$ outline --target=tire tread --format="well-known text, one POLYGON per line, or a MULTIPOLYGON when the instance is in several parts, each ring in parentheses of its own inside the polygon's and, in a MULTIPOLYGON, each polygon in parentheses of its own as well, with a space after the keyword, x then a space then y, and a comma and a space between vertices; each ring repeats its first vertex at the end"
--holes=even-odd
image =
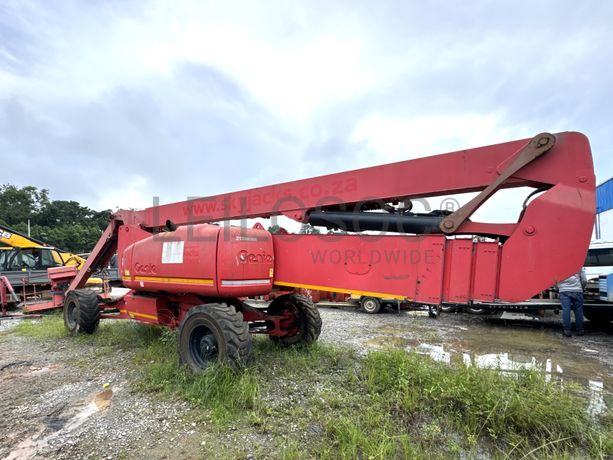
POLYGON ((274 341, 286 346, 295 345, 297 346, 306 345, 316 341, 321 333, 322 323, 321 317, 317 308, 308 297, 298 294, 293 293, 281 296, 274 300, 268 308, 269 314, 277 314, 281 312, 278 306, 282 306, 284 302, 292 302, 297 306, 301 316, 301 324, 300 331, 293 336, 275 337, 277 336, 268 336, 274 341))
MULTIPOLYGON (((232 364, 244 365, 248 363, 251 357, 253 348, 252 337, 249 331, 248 324, 244 322, 242 313, 237 312, 234 306, 223 304, 203 304, 191 308, 185 316, 182 322, 179 335, 188 320, 196 315, 204 314, 217 323, 225 341, 226 353, 225 358, 232 364)), ((181 338, 179 341, 179 353, 181 362, 191 367, 196 371, 185 358, 184 353, 181 348, 181 338)))
POLYGON ((80 330, 88 334, 93 334, 98 327, 100 320, 100 313, 99 302, 97 294, 90 289, 81 289, 75 291, 79 303, 79 307, 77 319, 78 321, 80 330))

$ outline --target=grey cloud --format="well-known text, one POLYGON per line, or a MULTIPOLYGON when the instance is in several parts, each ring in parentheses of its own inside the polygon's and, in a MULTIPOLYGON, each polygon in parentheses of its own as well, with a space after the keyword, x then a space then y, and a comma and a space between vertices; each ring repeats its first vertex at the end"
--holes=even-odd
MULTIPOLYGON (((155 79, 140 83, 138 87, 119 87, 90 103, 66 102, 53 110, 25 97, 15 97, 1 102, 0 137, 6 157, 5 171, 13 171, 22 182, 52 188, 55 196, 78 197, 89 201, 108 188, 122 188, 134 173, 144 176, 149 182, 149 193, 162 195, 163 202, 187 198, 184 194, 201 195, 230 191, 243 184, 264 164, 274 161, 282 152, 272 149, 269 138, 288 139, 277 121, 229 79, 214 69, 187 63, 178 69, 171 80, 155 79), (32 174, 19 171, 27 162, 41 166, 32 174)), ((4 182, 12 177, 2 177, 4 182)))
MULTIPOLYGON (((599 181, 613 175, 613 160, 610 154, 611 87, 612 56, 609 21, 613 14, 613 6, 605 2, 517 2, 506 4, 487 2, 398 2, 308 3, 282 27, 282 38, 327 31, 362 34, 376 54, 392 62, 409 62, 380 85, 345 102, 333 101, 320 109, 306 130, 308 138, 253 98, 244 85, 213 67, 184 62, 168 76, 126 81, 87 101, 52 92, 52 87, 36 86, 36 91, 28 91, 28 79, 21 90, 11 93, 0 91, 0 148, 2 159, 0 181, 51 188, 54 197, 94 203, 107 189, 120 190, 138 173, 148 179, 146 193, 160 195, 163 202, 282 181, 353 168, 367 147, 350 139, 356 125, 371 113, 402 117, 502 112, 502 124, 510 129, 527 126, 534 130, 569 129, 585 131, 591 139, 599 181), (354 24, 350 32, 345 32, 344 24, 354 24), (37 166, 25 171, 26 162, 37 166)), ((122 19, 140 20, 147 15, 142 2, 62 2, 49 9, 44 2, 14 2, 0 9, 0 71, 27 78, 42 86, 54 63, 76 46, 87 46, 93 54, 113 22, 122 19)), ((71 75, 65 75, 63 83, 70 88, 71 75)))
MULTIPOLYGON (((612 120, 610 77, 613 73, 613 49, 610 45, 610 19, 613 15, 613 5, 600 2, 531 2, 528 9, 521 3, 470 2, 454 5, 447 2, 402 2, 390 4, 381 4, 369 11, 371 27, 363 32, 378 39, 372 45, 380 47, 380 53, 391 60, 406 57, 413 65, 389 79, 387 84, 347 103, 332 107, 322 120, 347 134, 352 131, 349 125, 372 113, 396 117, 415 117, 431 115, 498 112, 502 114, 501 126, 512 131, 516 127, 528 127, 536 133, 545 130, 579 130, 590 136, 599 182, 613 175, 613 158, 608 141, 611 131, 606 120, 612 120)), ((339 148, 334 162, 342 163, 342 156, 349 163, 359 147, 348 143, 339 148)), ((335 132, 336 138, 343 135, 335 132)))

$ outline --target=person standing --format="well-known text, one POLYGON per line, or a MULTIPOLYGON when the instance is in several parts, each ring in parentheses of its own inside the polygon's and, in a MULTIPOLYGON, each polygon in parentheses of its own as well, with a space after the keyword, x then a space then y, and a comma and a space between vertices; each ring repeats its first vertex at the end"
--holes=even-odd
POLYGON ((563 335, 567 337, 571 337, 571 309, 574 311, 577 335, 582 336, 584 333, 584 326, 583 307, 584 299, 583 292, 587 284, 587 278, 584 269, 580 269, 582 270, 557 284, 562 308, 563 326, 564 330, 563 335))

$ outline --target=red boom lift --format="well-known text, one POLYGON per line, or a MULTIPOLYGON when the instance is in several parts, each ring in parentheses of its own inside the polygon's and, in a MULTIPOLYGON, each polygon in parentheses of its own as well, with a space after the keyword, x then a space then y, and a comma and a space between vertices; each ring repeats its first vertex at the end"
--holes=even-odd
POLYGON ((526 300, 580 269, 585 259, 595 215, 595 180, 589 142, 581 133, 565 132, 494 145, 159 206, 139 211, 122 210, 112 215, 110 223, 81 270, 70 268, 50 269, 50 279, 56 280, 55 305, 63 305, 65 323, 70 332, 94 333, 101 318, 132 319, 179 329, 181 361, 197 372, 218 360, 248 360, 252 349, 251 333, 263 333, 283 345, 305 344, 319 338, 321 318, 310 300, 293 293, 276 298, 266 309, 253 308, 238 298, 269 294, 274 288, 304 288, 402 299, 430 305, 526 300), (501 224, 470 221, 470 216, 499 189, 530 186, 541 193, 525 204, 518 221, 501 224), (252 228, 220 226, 213 222, 284 215, 298 222, 346 230, 353 234, 309 235, 271 234, 258 224, 252 228), (83 288, 91 272, 106 265, 114 253, 118 254, 119 271, 128 292, 118 299, 83 288), (454 212, 415 213, 396 204, 413 199, 467 192, 479 192, 471 201, 454 212), (385 234, 359 233, 366 230, 381 231, 385 234))

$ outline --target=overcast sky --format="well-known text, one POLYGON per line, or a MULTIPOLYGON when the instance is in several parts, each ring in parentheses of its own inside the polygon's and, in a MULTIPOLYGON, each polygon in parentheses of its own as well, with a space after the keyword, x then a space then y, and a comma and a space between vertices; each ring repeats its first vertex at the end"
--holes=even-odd
POLYGON ((145 207, 158 195, 162 203, 417 157, 527 137, 542 131, 578 130, 591 139, 598 183, 613 175, 613 41, 612 34, 613 2, 557 2, 417 1, 192 1, 50 1, 0 0, 0 182, 49 188, 54 199, 74 199, 94 208, 145 207))

